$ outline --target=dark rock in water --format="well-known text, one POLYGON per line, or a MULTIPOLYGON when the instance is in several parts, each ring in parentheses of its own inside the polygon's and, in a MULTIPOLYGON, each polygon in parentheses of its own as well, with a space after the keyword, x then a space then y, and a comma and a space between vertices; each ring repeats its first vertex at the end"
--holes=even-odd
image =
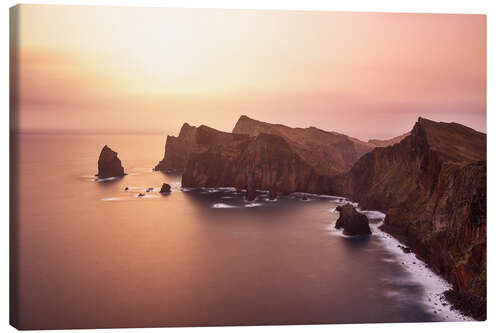
POLYGON ((146 191, 147 192, 153 192, 154 190, 154 188, 150 187, 151 188, 147 188, 146 191))
POLYGON ((98 164, 98 173, 96 176, 100 178, 119 177, 126 175, 124 172, 124 168, 122 167, 120 159, 117 156, 117 152, 113 151, 106 144, 102 150, 99 157, 98 164))
POLYGON ((130 189, 127 187, 126 186, 124 190, 127 191, 130 189))
POLYGON ((250 201, 251 201, 255 200, 256 196, 256 192, 255 188, 251 187, 248 187, 245 194, 245 200, 250 201))
POLYGON ((275 188, 271 188, 271 191, 270 189, 268 199, 271 200, 276 200, 277 196, 277 192, 275 188))
POLYGON ((303 195, 305 196, 302 196, 301 200, 306 201, 308 200, 307 196, 303 195))
POLYGON ((171 191, 171 186, 169 184, 165 183, 164 182, 160 190, 160 193, 164 194, 166 193, 170 193, 171 191))
POLYGON ((146 195, 144 193, 140 193, 139 192, 138 197, 143 197, 146 195))
POLYGON ((405 246, 398 245, 399 249, 400 247, 404 253, 411 253, 412 251, 409 247, 405 247, 405 246))
POLYGON ((340 216, 336 223, 335 228, 339 229, 342 228, 344 229, 343 234, 353 236, 358 235, 366 235, 371 234, 368 218, 364 215, 356 211, 356 209, 350 204, 342 206, 337 206, 336 210, 340 212, 340 216))

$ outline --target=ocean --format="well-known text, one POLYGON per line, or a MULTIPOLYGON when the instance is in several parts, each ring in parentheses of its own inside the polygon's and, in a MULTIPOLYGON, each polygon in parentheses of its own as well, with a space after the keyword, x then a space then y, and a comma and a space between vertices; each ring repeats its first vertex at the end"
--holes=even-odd
POLYGON ((148 135, 26 134, 17 134, 16 142, 18 154, 14 173, 16 188, 15 246, 17 250, 17 306, 19 327, 33 329, 232 325, 358 323, 469 320, 451 309, 439 295, 450 286, 410 253, 403 253, 395 239, 379 230, 384 215, 377 212, 364 212, 371 220, 372 235, 364 238, 346 237, 333 227, 338 216, 334 208, 344 202, 342 198, 309 195, 306 202, 299 193, 270 202, 262 191, 254 202, 247 202, 232 189, 182 189, 180 175, 151 171, 163 155, 166 135, 148 135), (100 151, 105 144, 117 152, 128 175, 122 178, 96 182, 97 162, 100 151), (172 185, 172 192, 165 196, 158 193, 163 181, 172 185))

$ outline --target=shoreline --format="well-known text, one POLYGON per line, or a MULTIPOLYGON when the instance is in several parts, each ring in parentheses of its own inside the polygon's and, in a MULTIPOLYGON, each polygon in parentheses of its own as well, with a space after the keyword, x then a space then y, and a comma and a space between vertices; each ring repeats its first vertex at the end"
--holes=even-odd
MULTIPOLYGON (((453 290, 453 286, 443 277, 437 273, 431 270, 423 260, 417 257, 415 253, 406 253, 402 251, 401 246, 406 246, 404 239, 401 239, 400 235, 390 233, 384 226, 385 214, 379 211, 365 210, 360 210, 358 202, 354 202, 343 196, 311 193, 305 192, 291 192, 287 197, 293 196, 298 197, 305 196, 313 198, 331 199, 332 204, 341 205, 350 203, 356 207, 358 211, 367 216, 371 220, 381 221, 377 223, 371 223, 372 232, 372 236, 376 237, 387 251, 394 255, 403 263, 411 263, 409 264, 402 264, 405 270, 412 278, 412 280, 419 284, 424 288, 426 295, 426 299, 419 300, 424 304, 429 307, 434 314, 440 317, 442 321, 475 321, 477 320, 462 313, 459 309, 453 308, 454 304, 446 298, 445 292, 449 290, 453 290)), ((183 187, 179 181, 177 184, 179 192, 189 192, 195 190, 200 190, 206 193, 228 193, 241 194, 245 192, 244 190, 238 193, 237 188, 228 186, 222 187, 183 187)), ((241 207, 228 205, 222 202, 214 204, 213 208, 239 208, 241 207)), ((260 206, 263 204, 250 202, 245 200, 245 205, 240 208, 250 208, 260 206)), ((270 190, 259 190, 255 191, 261 194, 268 194, 270 190)), ((111 201, 116 200, 119 198, 106 198, 105 201, 111 201)), ((279 197, 272 201, 265 199, 266 202, 277 202, 279 197)), ((337 234, 338 236, 345 237, 350 237, 337 234)))
MULTIPOLYGON (((352 202, 348 198, 340 196, 310 193, 304 192, 292 192, 287 196, 306 196, 316 198, 332 199, 332 203, 339 205, 350 203, 354 205, 360 213, 364 214, 371 220, 381 221, 377 223, 371 223, 372 235, 377 238, 385 249, 392 254, 397 257, 404 269, 411 277, 412 281, 421 285, 424 289, 425 295, 421 301, 425 306, 429 307, 431 312, 443 321, 477 321, 473 317, 467 316, 458 309, 454 308, 454 304, 446 297, 445 292, 453 289, 453 285, 443 277, 428 267, 428 265, 413 252, 405 253, 401 248, 407 245, 396 235, 394 235, 383 229, 385 217, 384 213, 378 211, 368 210, 360 210, 358 202, 352 202)), ((236 189, 233 187, 200 187, 199 189, 213 193, 236 189)), ((269 193, 269 190, 257 190, 258 193, 269 193)), ((350 237, 352 236, 339 235, 336 231, 336 234, 342 237, 350 237)))

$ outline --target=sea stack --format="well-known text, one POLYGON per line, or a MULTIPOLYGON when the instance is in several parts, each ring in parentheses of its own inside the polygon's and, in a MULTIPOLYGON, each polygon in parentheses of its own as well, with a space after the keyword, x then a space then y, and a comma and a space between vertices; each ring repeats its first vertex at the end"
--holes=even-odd
POLYGON ((166 194, 171 192, 171 186, 169 184, 165 183, 164 182, 160 190, 161 195, 162 194, 166 194))
POLYGON ((353 205, 347 204, 343 206, 337 206, 336 210, 341 214, 336 223, 335 228, 339 229, 342 228, 344 229, 343 233, 350 236, 363 235, 368 235, 372 233, 369 226, 368 218, 364 215, 356 211, 353 205))
POLYGON ((99 157, 98 164, 98 173, 95 175, 100 178, 119 177, 126 175, 123 167, 117 153, 111 149, 106 145, 105 145, 102 150, 99 157))

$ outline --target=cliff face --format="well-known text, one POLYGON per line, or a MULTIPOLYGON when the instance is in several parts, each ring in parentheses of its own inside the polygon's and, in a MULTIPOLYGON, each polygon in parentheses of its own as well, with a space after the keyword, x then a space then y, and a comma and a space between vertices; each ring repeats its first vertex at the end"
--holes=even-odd
POLYGON ((253 136, 246 134, 226 133, 215 130, 205 126, 199 126, 196 135, 196 146, 193 150, 182 178, 182 186, 191 187, 214 187, 231 186, 252 191, 256 189, 269 190, 286 194, 297 191, 320 193, 331 193, 332 176, 322 175, 296 152, 288 141, 278 135, 263 133, 253 136))
POLYGON ((348 136, 333 132, 324 131, 314 127, 302 128, 293 128, 278 124, 271 124, 255 120, 245 116, 241 116, 233 129, 233 133, 240 134, 246 134, 256 138, 260 134, 268 134, 280 137, 288 143, 291 150, 304 160, 314 167, 317 173, 324 175, 331 175, 344 172, 350 169, 360 156, 360 152, 357 151, 354 143, 348 136))
POLYGON ((343 178, 344 194, 357 201, 365 208, 381 210, 387 214, 384 226, 385 230, 400 236, 429 264, 432 269, 441 274, 454 284, 455 296, 463 306, 463 310, 480 319, 485 318, 486 308, 486 135, 456 123, 439 123, 420 118, 410 134, 398 144, 383 148, 377 148, 363 156, 343 178))
POLYGON ((120 160, 117 156, 117 152, 113 151, 106 144, 101 151, 98 161, 98 173, 95 175, 100 178, 120 177, 125 175, 123 167, 120 160))
POLYGON ((172 136, 167 136, 165 147, 165 151, 163 159, 155 166, 154 171, 160 171, 172 172, 175 171, 183 171, 195 143, 195 137, 197 128, 186 123, 184 123, 181 129, 178 137, 172 136))

